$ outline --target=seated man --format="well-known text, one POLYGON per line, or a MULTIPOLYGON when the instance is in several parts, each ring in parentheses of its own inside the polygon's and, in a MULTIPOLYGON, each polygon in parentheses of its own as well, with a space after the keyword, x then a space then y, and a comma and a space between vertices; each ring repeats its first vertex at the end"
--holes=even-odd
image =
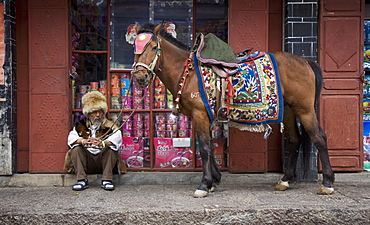
POLYGON ((122 143, 122 133, 114 123, 106 118, 107 104, 104 95, 97 91, 93 91, 88 93, 82 97, 83 113, 86 117, 86 118, 77 123, 68 136, 68 144, 71 148, 69 152, 67 153, 65 167, 67 170, 71 166, 77 176, 77 183, 71 188, 76 191, 80 191, 88 188, 87 173, 102 173, 101 187, 106 190, 114 190, 114 186, 112 182, 113 178, 113 170, 117 163, 122 165, 118 166, 119 171, 124 164, 118 153, 118 150, 122 143), (67 160, 70 157, 72 165, 68 165, 67 160))

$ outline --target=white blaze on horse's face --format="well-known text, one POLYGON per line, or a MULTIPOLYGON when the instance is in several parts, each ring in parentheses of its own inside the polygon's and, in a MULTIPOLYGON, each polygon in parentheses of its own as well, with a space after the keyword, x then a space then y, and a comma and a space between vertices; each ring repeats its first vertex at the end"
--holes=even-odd
POLYGON ((156 39, 152 33, 140 33, 135 40, 135 57, 133 66, 134 70, 132 73, 139 85, 139 86, 144 87, 148 85, 151 79, 154 74, 154 69, 156 65, 160 52, 159 43, 156 39))

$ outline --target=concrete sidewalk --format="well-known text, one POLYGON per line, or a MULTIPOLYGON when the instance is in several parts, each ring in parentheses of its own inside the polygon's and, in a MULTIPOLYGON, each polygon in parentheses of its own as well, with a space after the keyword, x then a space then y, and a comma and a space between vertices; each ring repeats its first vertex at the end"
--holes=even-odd
POLYGON ((130 172, 121 176, 115 176, 116 190, 109 192, 101 189, 99 176, 90 176, 90 188, 80 192, 72 191, 70 186, 74 183, 74 176, 57 174, 42 175, 38 174, 18 174, 11 177, 0 177, 1 188, 0 189, 0 224, 152 224, 301 224, 370 224, 370 173, 348 173, 336 174, 335 193, 330 196, 323 196, 315 194, 321 183, 314 182, 304 182, 292 184, 291 189, 283 192, 274 192, 274 185, 282 174, 269 173, 265 174, 235 174, 223 173, 222 183, 217 187, 217 191, 202 199, 193 198, 192 194, 199 183, 202 173, 194 172, 176 172, 172 173, 142 172, 130 172), (45 179, 43 185, 36 185, 41 179, 45 179), (25 182, 33 176, 34 183, 25 182), (59 185, 60 180, 64 180, 64 185, 59 185), (50 177, 58 177, 51 181, 50 177))

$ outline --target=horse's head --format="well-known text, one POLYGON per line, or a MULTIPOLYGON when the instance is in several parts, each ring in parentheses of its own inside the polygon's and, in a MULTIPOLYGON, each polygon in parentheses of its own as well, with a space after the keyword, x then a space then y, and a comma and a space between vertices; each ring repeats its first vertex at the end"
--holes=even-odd
POLYGON ((135 40, 134 53, 135 55, 132 73, 139 85, 139 86, 143 87, 147 86, 155 74, 154 70, 156 66, 158 59, 160 55, 161 48, 160 47, 160 40, 157 36, 162 26, 162 24, 157 25, 154 29, 141 29, 137 23, 136 28, 138 34, 135 40))

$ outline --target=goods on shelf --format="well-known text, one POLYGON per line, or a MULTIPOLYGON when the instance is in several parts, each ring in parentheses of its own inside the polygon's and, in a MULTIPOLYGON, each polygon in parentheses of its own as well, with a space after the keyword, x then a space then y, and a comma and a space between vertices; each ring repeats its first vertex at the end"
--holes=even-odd
POLYGON ((370 170, 370 75, 366 74, 365 74, 364 78, 363 95, 363 141, 364 161, 364 169, 366 170, 370 170))
POLYGON ((173 139, 171 138, 154 138, 155 160, 155 166, 153 167, 160 168, 184 168, 189 167, 193 164, 191 164, 192 158, 192 154, 191 148, 179 148, 173 147, 173 139))
POLYGON ((163 138, 175 138, 179 137, 181 138, 188 137, 192 137, 191 122, 190 118, 182 114, 180 114, 176 116, 171 113, 157 113, 155 114, 154 123, 154 137, 163 138))
POLYGON ((364 49, 364 70, 370 70, 370 20, 365 20, 364 23, 364 44, 365 42, 364 49))
POLYGON ((363 134, 363 140, 364 158, 364 169, 366 170, 370 170, 370 121, 365 121, 364 119, 363 134))
MULTIPOLYGON (((212 141, 212 142, 214 146, 214 156, 216 163, 219 168, 227 166, 226 165, 226 155, 227 143, 227 139, 225 138, 214 138, 212 141)), ((199 147, 199 143, 197 139, 196 140, 196 167, 202 167, 202 161, 201 159, 199 147)))
POLYGON ((166 89, 163 83, 157 78, 155 81, 154 94, 154 108, 157 109, 165 109, 166 107, 166 89))
POLYGON ((150 165, 149 141, 150 140, 149 138, 135 137, 123 137, 122 141, 122 145, 119 149, 118 152, 123 161, 126 163, 127 167, 137 168, 144 167, 149 167, 150 165))
POLYGON ((148 113, 135 113, 130 118, 130 113, 124 113, 122 117, 122 122, 123 124, 122 129, 122 133, 123 137, 148 137, 149 135, 149 131, 150 125, 149 127, 150 122, 148 113))

